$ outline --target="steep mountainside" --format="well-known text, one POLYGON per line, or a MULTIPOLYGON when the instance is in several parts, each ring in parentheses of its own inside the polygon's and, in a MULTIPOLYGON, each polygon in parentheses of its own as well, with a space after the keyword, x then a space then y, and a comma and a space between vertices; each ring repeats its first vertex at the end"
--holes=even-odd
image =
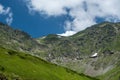
POLYGON ((104 23, 98 24, 88 28, 87 29, 76 34, 70 37, 64 37, 52 34, 47 36, 44 38, 40 38, 39 41, 41 42, 38 42, 49 46, 51 54, 52 55, 58 57, 56 56, 61 57, 59 56, 68 57, 75 58, 80 55, 86 55, 91 54, 97 52, 115 51, 120 51, 120 23, 110 23, 106 22, 104 23))
POLYGON ((96 77, 102 80, 119 80, 120 76, 120 31, 120 23, 115 23, 106 22, 95 25, 94 25, 82 31, 81 31, 74 35, 69 37, 57 36, 59 35, 51 34, 49 35, 41 38, 35 39, 31 38, 28 34, 22 31, 13 29, 10 27, 4 24, 0 23, 0 46, 4 47, 4 48, 13 50, 18 51, 26 52, 33 55, 41 58, 47 61, 66 67, 75 71, 79 73, 83 73, 87 75, 96 77))
POLYGON ((56 65, 49 63, 40 59, 36 57, 34 57, 24 53, 18 52, 11 50, 10 50, 0 47, 0 80, 97 80, 97 79, 87 76, 86 76, 83 74, 77 74, 77 73, 70 70, 66 68, 60 67, 56 65))
POLYGON ((34 54, 34 55, 38 53, 43 52, 43 48, 44 49, 47 47, 44 45, 38 44, 36 40, 32 38, 31 37, 31 36, 24 32, 16 29, 14 29, 10 27, 9 26, 2 23, 0 23, 0 45, 6 48, 15 50, 19 51, 28 52, 32 54, 33 52, 34 54))
MULTIPOLYGON (((40 38, 38 42, 47 45, 48 45, 49 49, 47 53, 49 54, 45 55, 46 60, 47 60, 54 63, 67 67, 80 73, 82 72, 91 76, 97 76, 102 75, 107 72, 113 69, 115 70, 118 65, 119 67, 120 59, 120 23, 115 23, 103 22, 105 23, 98 24, 88 28, 70 37, 63 37, 56 35, 49 35, 43 38, 40 38), (96 52, 98 56, 92 57, 96 52)), ((112 80, 114 79, 115 75, 114 74, 107 77, 109 78, 106 79, 105 77, 105 80, 112 80), (113 78, 111 78, 112 76, 113 78)), ((119 74, 116 77, 120 76, 120 70, 117 69, 117 70, 115 73, 119 74)))

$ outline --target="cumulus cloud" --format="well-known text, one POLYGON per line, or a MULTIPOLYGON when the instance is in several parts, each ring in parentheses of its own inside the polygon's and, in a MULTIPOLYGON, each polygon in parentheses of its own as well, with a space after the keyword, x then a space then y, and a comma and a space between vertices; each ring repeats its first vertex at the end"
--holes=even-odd
POLYGON ((50 16, 57 16, 65 14, 67 14, 67 10, 65 9, 70 8, 71 8, 77 5, 78 5, 80 0, 72 1, 74 0, 26 0, 28 8, 32 11, 36 11, 40 13, 41 14, 46 14, 50 16))
MULTIPOLYGON (((103 21, 118 22, 120 21, 120 4, 119 6, 120 0, 27 0, 27 5, 30 11, 34 11, 39 13, 41 14, 45 14, 49 16, 55 16, 68 15, 72 18, 74 19, 72 21, 66 20, 65 23, 65 30, 68 31, 72 31, 77 32, 86 28, 92 25, 97 23, 96 19, 99 18, 101 18, 105 20, 103 21)), ((69 33, 67 32, 66 32, 67 34, 69 33)))
POLYGON ((0 4, 0 15, 5 16, 7 16, 6 21, 9 26, 12 22, 13 20, 13 14, 10 7, 5 8, 4 6, 0 4))

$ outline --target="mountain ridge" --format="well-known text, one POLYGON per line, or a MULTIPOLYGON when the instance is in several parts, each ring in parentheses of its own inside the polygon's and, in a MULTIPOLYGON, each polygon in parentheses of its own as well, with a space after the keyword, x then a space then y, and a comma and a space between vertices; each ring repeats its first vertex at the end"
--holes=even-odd
MULTIPOLYGON (((88 75, 93 76, 98 76, 103 74, 111 70, 116 67, 116 64, 119 63, 120 59, 119 60, 120 48, 120 23, 115 23, 106 22, 98 24, 97 24, 87 28, 85 30, 81 31, 74 35, 69 37, 64 37, 60 38, 56 35, 57 36, 53 35, 52 34, 50 38, 49 36, 41 40, 40 38, 41 43, 43 43, 49 46, 49 50, 48 55, 46 59, 47 60, 54 63, 67 67, 80 73, 81 72, 82 72, 88 75), (95 58, 90 58, 94 53, 98 53, 97 57, 95 58)), ((118 71, 119 73, 119 70, 118 71)))
POLYGON ((87 28, 84 30, 79 32, 72 36, 67 37, 59 36, 55 34, 51 34, 45 37, 35 39, 30 37, 29 35, 21 31, 14 30, 8 26, 3 24, 1 25, 0 23, 0 37, 1 35, 0 41, 3 43, 0 43, 1 46, 6 48, 18 51, 26 52, 33 55, 41 58, 49 62, 55 63, 55 64, 66 67, 75 71, 79 73, 83 73, 87 75, 97 77, 101 79, 102 80, 108 80, 118 79, 120 75, 119 74, 120 71, 117 69, 119 69, 120 57, 120 23, 115 23, 106 22, 98 24, 97 24, 87 28), (94 57, 90 57, 97 52, 97 56, 93 58, 94 57), (8 28, 4 29, 1 28, 4 27, 7 26, 8 28), (113 74, 112 72, 115 70, 118 70, 113 74), (108 76, 103 76, 106 75, 108 76), (110 74, 111 72, 111 76, 110 74))

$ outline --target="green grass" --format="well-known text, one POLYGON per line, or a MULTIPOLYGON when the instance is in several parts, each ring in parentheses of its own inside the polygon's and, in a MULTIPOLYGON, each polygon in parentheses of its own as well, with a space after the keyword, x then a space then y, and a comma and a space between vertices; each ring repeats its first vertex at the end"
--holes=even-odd
POLYGON ((12 51, 13 50, 8 50, 4 48, 0 48, 0 77, 1 75, 1 74, 6 76, 9 80, 17 79, 24 80, 97 80, 88 76, 86 76, 83 74, 78 74, 75 72, 65 68, 58 66, 54 64, 49 63, 45 61, 43 61, 43 60, 36 57, 34 57, 24 53, 12 51))

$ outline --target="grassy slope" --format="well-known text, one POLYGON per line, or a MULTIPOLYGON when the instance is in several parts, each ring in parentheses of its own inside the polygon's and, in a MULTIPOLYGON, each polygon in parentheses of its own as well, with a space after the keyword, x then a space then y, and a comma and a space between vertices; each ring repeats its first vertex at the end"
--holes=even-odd
POLYGON ((75 73, 72 71, 62 67, 60 67, 44 61, 38 58, 31 56, 27 54, 16 52, 2 48, 0 48, 0 73, 4 74, 8 78, 11 80, 15 79, 16 77, 16 79, 29 80, 94 80, 94 79, 89 77, 82 74, 80 75, 76 73, 75 73))

